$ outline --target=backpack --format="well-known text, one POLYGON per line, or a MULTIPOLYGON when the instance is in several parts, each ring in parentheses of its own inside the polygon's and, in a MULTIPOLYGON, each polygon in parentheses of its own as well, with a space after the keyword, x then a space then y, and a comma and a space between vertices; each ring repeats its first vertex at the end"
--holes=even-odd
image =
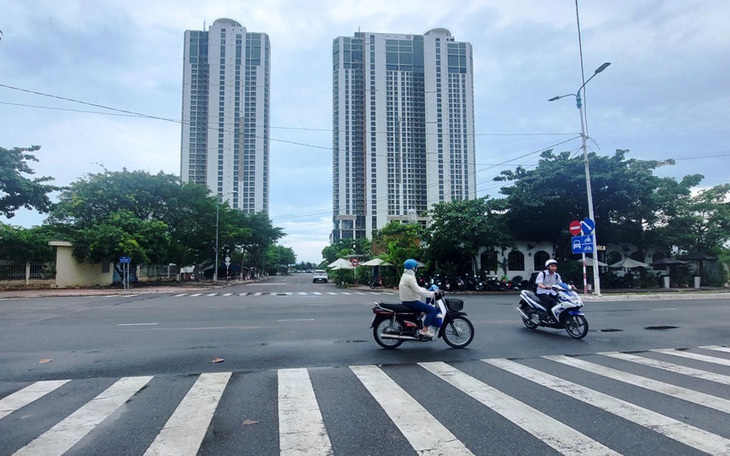
POLYGON ((532 285, 532 289, 533 293, 537 293, 538 286, 537 283, 537 277, 538 279, 541 275, 542 276, 542 280, 544 280, 544 271, 541 271, 535 278, 535 280, 532 285))

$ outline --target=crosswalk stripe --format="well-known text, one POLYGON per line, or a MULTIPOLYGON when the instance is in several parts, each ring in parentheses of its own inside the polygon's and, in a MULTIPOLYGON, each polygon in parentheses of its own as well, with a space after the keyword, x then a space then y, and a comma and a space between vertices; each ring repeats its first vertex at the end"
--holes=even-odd
POLYGON ((218 293, 216 292, 215 293, 211 293, 205 295, 208 297, 212 297, 218 295, 218 293))
POLYGON ((563 355, 556 355, 552 356, 544 356, 543 358, 567 365, 622 382, 674 397, 726 413, 730 413, 730 400, 695 391, 682 387, 621 371, 608 367, 563 355))
POLYGON ((430 372, 493 410, 553 448, 563 454, 576 455, 618 455, 618 453, 566 425, 514 398, 442 362, 426 362, 418 364, 430 372))
POLYGON ((506 359, 486 359, 482 361, 578 400, 655 431, 672 439, 710 454, 730 454, 730 440, 633 404, 611 396, 531 368, 506 359))
POLYGON ((322 295, 322 293, 320 292, 315 292, 312 294, 317 295, 322 295))
POLYGON ((391 419, 419 455, 473 455, 470 451, 443 425, 394 381, 376 366, 369 365, 367 366, 351 366, 350 368, 391 419))
POLYGON ((701 370, 653 359, 625 353, 613 352, 606 352, 598 354, 614 358, 668 371, 723 384, 730 385, 730 376, 701 370))
POLYGON ((261 292, 257 292, 253 295, 256 296, 261 296, 264 294, 261 292))
POLYGON ((685 351, 681 350, 671 349, 654 349, 650 351, 659 353, 671 355, 705 362, 727 366, 730 366, 730 359, 719 358, 685 351))
POLYGON ((337 295, 337 293, 333 292, 327 292, 327 294, 332 295, 337 295))
POLYGON ((230 293, 230 292, 228 293, 224 293, 223 296, 226 297, 230 296, 234 293, 230 293))
POLYGON ((142 377, 126 377, 119 380, 96 397, 27 445, 16 452, 13 456, 61 455, 67 451, 94 428, 128 400, 149 382, 153 378, 150 376, 142 377))
POLYGON ((279 434, 280 450, 280 455, 332 455, 333 451, 314 392, 307 369, 283 369, 278 371, 279 434))
POLYGON ((181 293, 183 294, 179 294, 172 296, 175 297, 182 297, 187 295, 187 293, 181 293))
POLYGON ((145 456, 159 456, 168 455, 173 456, 196 455, 211 421, 221 396, 231 376, 232 372, 223 372, 221 373, 205 373, 201 375, 183 399, 158 435, 145 453, 145 456))
POLYGON ((713 350, 723 352, 730 353, 730 347, 718 346, 702 346, 698 348, 713 350))
POLYGON ((202 293, 193 293, 195 294, 191 294, 190 297, 198 297, 202 295, 202 293))
POLYGON ((0 419, 31 403, 62 386, 71 380, 56 380, 52 381, 42 381, 36 382, 0 400, 0 419))

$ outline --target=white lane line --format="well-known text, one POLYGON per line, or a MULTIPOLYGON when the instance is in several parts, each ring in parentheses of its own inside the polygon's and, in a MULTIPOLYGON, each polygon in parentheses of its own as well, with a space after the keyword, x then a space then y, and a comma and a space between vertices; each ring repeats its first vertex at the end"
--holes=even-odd
POLYGON ((352 295, 352 293, 346 292, 341 292, 341 294, 346 295, 352 295))
POLYGON ((231 296, 234 294, 230 292, 228 293, 224 293, 223 296, 226 297, 231 296))
POLYGON ((322 293, 320 292, 313 292, 314 295, 322 295, 322 293))
POLYGON ((393 422, 419 455, 473 455, 470 451, 445 427, 422 406, 377 366, 351 366, 350 368, 384 410, 393 422))
POLYGON ((712 345, 714 346, 702 346, 698 348, 719 351, 723 352, 730 353, 730 347, 718 346, 712 345))
POLYGON ((240 296, 244 296, 248 295, 248 292, 243 292, 238 295, 240 296))
POLYGON ((202 295, 202 293, 193 293, 195 294, 191 294, 190 297, 198 297, 202 295))
POLYGON ((618 455, 620 454, 568 426, 514 398, 442 362, 426 362, 418 364, 430 372, 478 401, 542 441, 562 454, 577 455, 618 455))
POLYGON ((261 292, 257 292, 253 295, 256 296, 261 296, 264 294, 261 292))
POLYGON ((528 367, 506 359, 484 359, 482 361, 570 397, 645 427, 677 441, 710 454, 730 454, 730 440, 625 401, 528 367))
POLYGON ((158 323, 148 322, 150 323, 127 323, 117 324, 117 326, 151 326, 158 325, 158 323))
POLYGON ((307 295, 307 293, 305 292, 299 292, 297 293, 301 296, 307 295))
POLYGON ((727 366, 730 366, 730 359, 719 358, 705 355, 688 352, 680 350, 672 349, 654 349, 650 351, 659 353, 671 355, 705 362, 727 366))
POLYGON ((49 393, 55 390, 71 380, 55 380, 53 381, 42 381, 36 382, 0 400, 0 419, 29 404, 49 393))
POLYGON ((334 455, 333 449, 323 421, 307 369, 282 369, 278 371, 279 439, 280 455, 334 455))
POLYGON ((215 293, 211 293, 205 295, 208 297, 211 297, 216 296, 219 294, 216 292, 215 293))
POLYGON ((327 292, 327 294, 332 295, 337 295, 337 293, 333 292, 327 292))
POLYGON ((17 451, 13 456, 61 455, 66 452, 100 423, 127 401, 150 381, 154 377, 148 376, 142 377, 126 377, 121 379, 80 408, 24 447, 17 451))
POLYGON ((730 376, 724 375, 684 366, 626 353, 612 352, 607 352, 598 354, 635 363, 680 374, 728 385, 730 385, 730 376))
POLYGON ((179 294, 172 296, 175 297, 183 297, 187 295, 187 293, 181 293, 183 294, 179 294))
POLYGON ((567 365, 622 382, 674 397, 696 404, 715 409, 725 413, 730 413, 730 400, 696 391, 686 388, 644 377, 586 361, 562 355, 549 355, 542 357, 565 365, 567 365))
POLYGON ((303 319, 280 319, 276 321, 279 322, 295 322, 310 321, 314 321, 314 319, 312 318, 307 319, 301 318, 303 319))
POLYGON ((222 372, 218 373, 203 373, 188 392, 153 442, 144 454, 151 456, 161 456, 165 455, 174 456, 196 455, 207 431, 221 397, 232 374, 231 372, 222 372))

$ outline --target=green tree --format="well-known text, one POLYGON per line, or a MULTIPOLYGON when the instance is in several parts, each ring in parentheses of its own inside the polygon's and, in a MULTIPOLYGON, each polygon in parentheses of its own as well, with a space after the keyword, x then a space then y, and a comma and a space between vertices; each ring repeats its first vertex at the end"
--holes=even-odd
POLYGON ((414 223, 403 223, 396 221, 391 221, 381 229, 376 231, 373 236, 372 249, 373 253, 392 265, 390 267, 396 275, 403 270, 402 266, 406 259, 412 258, 425 263, 427 261, 425 249, 423 247, 427 234, 425 230, 420 224, 414 223))
MULTIPOLYGON (((627 242, 635 244, 642 250, 659 242, 655 228, 666 224, 674 214, 676 200, 690 194, 690 189, 701 182, 702 176, 697 175, 687 176, 678 182, 671 178, 661 178, 654 175, 654 171, 663 166, 672 165, 673 161, 646 161, 626 158, 628 150, 617 150, 613 156, 607 157, 590 154, 591 185, 598 239, 600 243, 627 242)), ((529 171, 519 167, 514 171, 503 171, 496 180, 513 182, 512 186, 500 189, 506 195, 507 227, 516 240, 552 241, 559 252, 570 252, 568 226, 571 220, 581 220, 588 216, 584 163, 582 157, 571 157, 567 151, 556 155, 547 150, 542 155, 537 168, 529 171)))
POLYGON ((48 194, 60 188, 46 183, 54 179, 50 177, 30 178, 34 173, 33 169, 28 165, 29 161, 39 161, 31 152, 39 151, 40 146, 33 146, 29 148, 21 148, 5 149, 0 146, 0 214, 10 219, 14 216, 16 211, 22 207, 30 210, 34 209, 42 213, 47 212, 51 209, 52 205, 48 194))
POLYGON ((684 252, 700 252, 718 254, 722 252, 724 246, 730 239, 730 203, 727 198, 730 193, 730 184, 722 184, 675 200, 673 214, 659 230, 660 234, 658 237, 664 241, 667 246, 674 246, 684 252))
POLYGON ((17 264, 34 263, 44 263, 54 261, 53 250, 49 245, 49 241, 57 237, 53 230, 47 226, 34 227, 29 229, 0 223, 0 258, 17 264))
POLYGON ((513 241, 506 228, 504 212, 504 200, 495 200, 486 197, 477 199, 435 204, 432 210, 432 222, 429 228, 429 257, 435 261, 452 263, 456 272, 464 272, 466 264, 472 273, 476 274, 477 258, 485 247, 488 250, 504 249, 507 245, 512 245, 513 241))

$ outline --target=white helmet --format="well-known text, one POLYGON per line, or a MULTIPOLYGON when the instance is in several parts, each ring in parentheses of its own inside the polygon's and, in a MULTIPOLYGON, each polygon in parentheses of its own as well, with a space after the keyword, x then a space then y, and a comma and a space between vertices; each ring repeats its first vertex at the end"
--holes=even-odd
POLYGON ((546 270, 551 264, 553 264, 557 265, 559 263, 554 259, 550 259, 546 261, 545 266, 546 270))

